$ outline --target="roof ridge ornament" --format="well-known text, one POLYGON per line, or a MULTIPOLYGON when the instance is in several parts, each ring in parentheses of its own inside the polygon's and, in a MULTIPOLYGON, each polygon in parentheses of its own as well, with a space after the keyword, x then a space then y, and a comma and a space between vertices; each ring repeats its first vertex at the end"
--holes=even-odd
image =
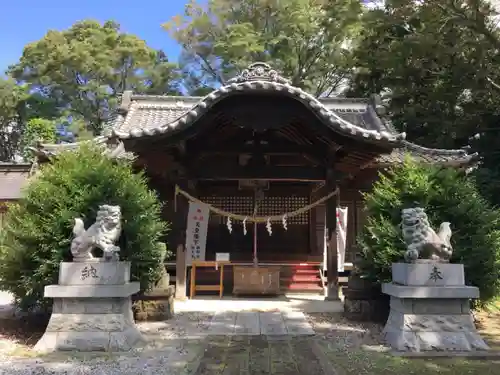
POLYGON ((263 62, 257 62, 248 66, 248 68, 243 70, 240 75, 239 75, 227 81, 228 84, 235 83, 240 83, 252 81, 263 81, 276 82, 282 84, 290 84, 289 80, 284 78, 275 70, 268 64, 263 62))

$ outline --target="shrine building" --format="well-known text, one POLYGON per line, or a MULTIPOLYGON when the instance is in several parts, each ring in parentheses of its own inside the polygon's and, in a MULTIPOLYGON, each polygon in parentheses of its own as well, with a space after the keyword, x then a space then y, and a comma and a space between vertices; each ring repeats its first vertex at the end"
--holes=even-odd
MULTIPOLYGON (((405 134, 397 132, 386 116, 380 98, 317 98, 294 86, 265 63, 256 63, 205 97, 135 95, 128 91, 122 95, 121 104, 108 125, 105 134, 95 140, 109 146, 113 155, 134 153, 134 167, 144 170, 152 187, 166 204, 163 215, 172 225, 166 241, 174 254, 170 264, 176 268, 178 297, 190 292, 185 273, 193 259, 186 246, 189 201, 208 204, 211 208, 202 256, 194 261, 215 262, 218 253, 224 254, 225 269, 224 282, 225 290, 230 291, 236 283, 233 267, 278 267, 278 283, 281 291, 326 291, 331 298, 337 298, 339 271, 348 270, 352 264, 356 234, 363 228, 362 192, 370 189, 380 170, 401 162, 407 154, 419 162, 454 167, 467 167, 476 157, 463 150, 449 150, 425 148, 405 140, 405 134), (345 253, 340 258, 336 229, 338 207, 346 209, 345 253)), ((74 148, 77 144, 45 145, 38 149, 39 159, 48 158, 63 149, 74 148)), ((197 281, 203 285, 204 278, 202 274, 197 281)))

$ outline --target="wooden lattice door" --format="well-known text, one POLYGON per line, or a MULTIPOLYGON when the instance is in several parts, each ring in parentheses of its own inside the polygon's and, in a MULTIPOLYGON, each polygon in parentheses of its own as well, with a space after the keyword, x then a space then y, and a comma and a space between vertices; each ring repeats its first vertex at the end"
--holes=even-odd
MULTIPOLYGON (((253 236, 253 229, 250 223, 247 224, 247 234, 245 235, 243 229, 242 221, 232 221, 232 232, 230 233, 227 227, 227 218, 215 214, 211 214, 208 231, 207 242, 207 252, 206 259, 215 259, 215 253, 220 252, 229 252, 231 255, 231 260, 247 260, 248 256, 252 252, 253 236)), ((252 195, 238 195, 213 196, 200 197, 201 200, 218 208, 225 211, 240 215, 251 216, 253 212, 254 200, 252 195)))
MULTIPOLYGON (((287 218, 287 230, 285 230, 281 222, 272 222, 272 235, 269 234, 265 224, 259 225, 257 231, 259 259, 266 260, 292 260, 302 254, 306 257, 309 252, 309 213, 306 212, 297 216, 287 218)), ((270 216, 279 215, 299 209, 309 204, 309 196, 292 195, 294 196, 278 195, 277 193, 265 197, 258 211, 258 216, 270 216)))
MULTIPOLYGON (((309 212, 306 213, 287 219, 288 229, 284 229, 281 222, 272 222, 272 235, 268 233, 265 222, 257 225, 257 248, 259 261, 290 260, 307 257, 309 250, 309 212)), ((249 222, 246 226, 247 232, 245 236, 241 221, 232 221, 232 233, 227 230, 227 219, 217 215, 211 215, 207 239, 207 260, 214 259, 216 252, 231 252, 231 260, 251 261, 253 256, 253 240, 254 224, 249 222)), ((301 195, 288 196, 284 194, 266 192, 265 196, 259 205, 257 215, 262 216, 280 215, 301 208, 309 203, 309 196, 301 195)), ((246 216, 252 216, 254 208, 255 199, 251 191, 246 195, 239 190, 237 195, 213 195, 200 197, 201 200, 225 211, 246 216)))

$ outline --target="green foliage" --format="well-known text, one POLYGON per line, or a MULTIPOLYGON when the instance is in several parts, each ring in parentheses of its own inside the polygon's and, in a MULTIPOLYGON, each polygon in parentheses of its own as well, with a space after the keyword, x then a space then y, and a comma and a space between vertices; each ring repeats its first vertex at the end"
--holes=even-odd
POLYGON ((197 93, 202 87, 213 87, 224 83, 250 64, 258 61, 269 62, 286 77, 291 79, 293 85, 305 88, 315 95, 330 95, 349 75, 352 68, 350 51, 347 46, 353 41, 359 29, 359 19, 362 9, 359 0, 264 0, 209 0, 207 5, 191 1, 186 6, 185 15, 175 17, 163 26, 183 47, 182 61, 187 79, 186 86, 197 93))
POLYGON ((163 53, 150 48, 145 42, 134 35, 121 32, 118 24, 111 21, 101 24, 95 21, 86 20, 76 23, 67 30, 59 31, 51 30, 40 40, 25 46, 22 56, 18 64, 10 68, 11 75, 21 82, 25 82, 55 102, 60 110, 77 119, 83 119, 88 128, 96 135, 102 131, 104 123, 110 112, 116 108, 118 96, 126 90, 133 90, 137 93, 163 93, 178 94, 175 83, 174 67, 163 53))
POLYGON ((0 161, 9 161, 13 159, 18 149, 19 140, 22 130, 20 124, 20 114, 19 108, 24 98, 21 91, 17 89, 14 81, 10 79, 0 79, 0 161))
POLYGON ((121 260, 132 261, 132 279, 140 281, 142 290, 148 290, 159 279, 163 254, 162 246, 158 244, 168 227, 160 218, 161 206, 155 194, 149 190, 144 174, 133 174, 130 162, 112 160, 102 154, 102 149, 87 144, 76 151, 63 153, 50 165, 43 166, 41 172, 31 182, 25 192, 25 197, 8 211, 6 223, 6 236, 0 261, 0 278, 5 288, 14 294, 21 307, 27 309, 40 305, 45 306, 48 301, 43 299, 43 289, 45 285, 57 283, 59 262, 71 260, 70 247, 74 218, 79 217, 84 219, 86 227, 95 222, 96 212, 100 204, 118 205, 122 208, 123 222, 123 231, 119 241, 121 260))
POLYGON ((56 143, 56 133, 55 122, 51 120, 44 119, 38 118, 33 118, 27 122, 26 126, 23 133, 21 140, 21 145, 22 153, 24 160, 29 160, 33 158, 32 153, 29 149, 29 147, 34 147, 37 143, 41 142, 48 143, 56 143))
POLYGON ((52 101, 37 93, 30 92, 27 85, 18 85, 12 78, 8 77, 4 79, 0 79, 0 161, 11 161, 17 156, 23 154, 23 137, 28 124, 31 120, 39 118, 52 119, 58 116, 57 112, 52 101))
POLYGON ((417 205, 425 208, 434 229, 443 221, 451 222, 453 231, 452 242, 454 250, 452 262, 464 264, 467 284, 479 287, 481 295, 481 301, 485 302, 498 295, 500 288, 500 212, 492 207, 479 193, 473 181, 456 170, 417 165, 408 159, 402 166, 397 166, 380 176, 379 180, 374 184, 373 191, 364 195, 367 218, 367 224, 358 239, 363 255, 361 268, 365 277, 377 282, 387 282, 391 280, 391 263, 401 261, 406 248, 402 238, 401 227, 401 209, 417 205))

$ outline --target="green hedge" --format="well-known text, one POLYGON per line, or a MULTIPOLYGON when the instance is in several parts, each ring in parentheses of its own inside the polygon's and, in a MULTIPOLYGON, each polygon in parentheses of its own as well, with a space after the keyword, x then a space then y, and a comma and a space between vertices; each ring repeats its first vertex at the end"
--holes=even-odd
POLYGON ((51 164, 44 165, 38 175, 30 183, 25 192, 25 198, 11 208, 6 216, 5 237, 0 256, 0 276, 3 288, 13 293, 21 307, 25 310, 38 306, 46 307, 48 301, 43 298, 43 290, 45 285, 57 283, 59 262, 71 260, 70 247, 74 218, 83 217, 86 228, 95 222, 97 207, 102 204, 118 205, 122 208, 123 230, 118 243, 121 249, 120 258, 132 262, 132 280, 140 281, 142 290, 147 290, 158 280, 163 252, 159 243, 169 226, 160 219, 161 205, 155 193, 149 190, 145 176, 132 172, 131 162, 122 160, 113 160, 102 154, 102 148, 95 145, 88 145, 75 151, 65 152, 55 158, 51 164))
POLYGON ((432 226, 436 231, 441 222, 448 221, 452 224, 452 243, 454 250, 452 262, 464 264, 467 284, 479 287, 482 302, 488 301, 499 294, 500 278, 500 211, 494 208, 481 196, 472 180, 466 177, 464 173, 456 170, 419 165, 408 159, 403 165, 395 167, 380 175, 380 179, 375 183, 372 191, 364 195, 365 208, 367 216, 366 225, 358 238, 358 244, 362 252, 361 272, 369 279, 378 283, 391 281, 391 263, 403 260, 403 255, 406 249, 401 232, 401 209, 418 206, 425 208, 432 226))

